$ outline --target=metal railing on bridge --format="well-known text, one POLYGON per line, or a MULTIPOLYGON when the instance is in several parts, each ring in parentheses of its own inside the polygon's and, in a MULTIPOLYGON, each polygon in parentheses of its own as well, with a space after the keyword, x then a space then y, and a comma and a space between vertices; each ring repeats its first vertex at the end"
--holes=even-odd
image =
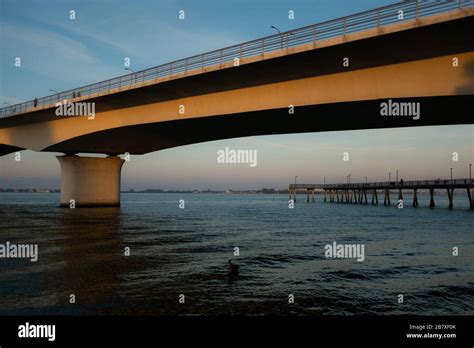
POLYGON ((222 63, 269 52, 336 37, 373 28, 379 28, 389 24, 396 23, 469 7, 474 6, 474 0, 409 0, 398 3, 296 29, 265 37, 175 61, 140 71, 40 98, 1 108, 0 117, 5 117, 21 113, 43 106, 51 105, 66 99, 82 98, 88 96, 92 97, 102 93, 120 90, 125 87, 130 87, 136 84, 168 77, 172 78, 173 74, 184 73, 191 70, 207 67, 222 63))

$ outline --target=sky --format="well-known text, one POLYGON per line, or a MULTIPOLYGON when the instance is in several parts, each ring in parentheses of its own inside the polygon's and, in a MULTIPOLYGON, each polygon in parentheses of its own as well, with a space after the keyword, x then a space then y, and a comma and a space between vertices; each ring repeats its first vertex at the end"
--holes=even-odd
MULTIPOLYGON (((391 0, 203 0, 197 1, 149 0, 0 0, 0 102, 2 106, 51 94, 50 89, 60 91, 125 74, 123 60, 129 56, 132 70, 140 70, 196 54, 273 34, 272 24, 283 31, 351 14, 396 2, 391 0), (21 69, 14 66, 15 57, 21 57, 21 69), (185 20, 178 20, 179 10, 185 10, 185 20), (288 10, 293 10, 296 16, 293 20, 288 19, 288 10), (75 11, 75 20, 70 19, 70 10, 75 11)), ((449 177, 451 167, 455 177, 468 177, 468 165, 473 161, 473 126, 447 126, 279 135, 232 139, 185 146, 133 157, 124 166, 122 173, 122 189, 160 188, 165 189, 252 189, 265 187, 284 188, 298 176, 298 182, 321 182, 325 176, 327 182, 345 182, 347 174, 351 174, 352 181, 385 180, 390 172, 400 171, 400 177, 407 179, 449 177), (217 151, 225 148, 257 150, 258 165, 252 168, 245 164, 223 165, 216 162, 217 151), (349 152, 349 161, 343 161, 343 152, 349 152), (458 161, 453 161, 453 152, 458 152, 458 161)), ((0 157, 0 187, 18 188, 31 187, 59 188, 60 170, 55 154, 23 151, 21 161, 16 163, 13 154, 0 157)))

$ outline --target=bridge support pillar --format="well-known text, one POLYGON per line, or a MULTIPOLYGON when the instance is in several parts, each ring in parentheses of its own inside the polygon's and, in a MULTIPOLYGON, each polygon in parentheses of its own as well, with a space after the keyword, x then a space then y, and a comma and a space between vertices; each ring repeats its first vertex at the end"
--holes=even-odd
POLYGON ((60 207, 71 207, 74 203, 74 207, 120 206, 120 188, 121 170, 124 160, 118 157, 96 158, 98 157, 82 157, 71 155, 56 156, 60 163, 61 171, 61 184, 60 207))

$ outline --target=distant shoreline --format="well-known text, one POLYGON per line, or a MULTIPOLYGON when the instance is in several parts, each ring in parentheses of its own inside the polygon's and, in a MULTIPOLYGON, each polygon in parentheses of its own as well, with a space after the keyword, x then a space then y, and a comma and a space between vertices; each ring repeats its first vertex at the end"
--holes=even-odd
MULTIPOLYGON (((263 188, 264 189, 252 190, 212 190, 208 189, 204 190, 166 190, 156 189, 134 190, 121 191, 122 194, 132 193, 151 194, 165 193, 176 194, 288 194, 288 189, 281 189, 277 190, 273 189, 263 188)), ((60 189, 31 188, 21 189, 10 189, 0 188, 0 193, 60 193, 60 189)), ((429 195, 429 190, 419 190, 418 195, 429 195)), ((435 191, 435 195, 440 196, 445 196, 448 194, 443 191, 435 191)), ((463 189, 455 189, 462 195, 466 195, 465 190, 463 189)), ((306 191, 300 191, 296 193, 302 195, 306 195, 306 191)), ((314 191, 317 193, 321 193, 324 191, 320 189, 314 191)), ((396 192, 394 188, 391 192, 396 192)))
MULTIPOLYGON (((289 190, 285 189, 281 189, 279 190, 263 188, 264 189, 250 190, 213 190, 209 189, 201 190, 196 189, 194 190, 166 190, 156 189, 134 190, 121 191, 121 193, 177 193, 184 194, 182 193, 197 194, 261 194, 283 194, 281 193, 287 194, 289 190)), ((33 188, 19 189, 8 189, 0 188, 0 193, 60 193, 60 189, 33 188)))

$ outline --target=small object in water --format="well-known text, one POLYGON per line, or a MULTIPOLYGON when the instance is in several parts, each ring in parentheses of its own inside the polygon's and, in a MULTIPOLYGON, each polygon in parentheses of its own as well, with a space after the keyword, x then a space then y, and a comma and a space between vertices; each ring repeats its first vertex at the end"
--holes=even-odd
POLYGON ((238 276, 239 270, 239 266, 231 263, 233 262, 230 259, 228 262, 228 276, 238 276))

